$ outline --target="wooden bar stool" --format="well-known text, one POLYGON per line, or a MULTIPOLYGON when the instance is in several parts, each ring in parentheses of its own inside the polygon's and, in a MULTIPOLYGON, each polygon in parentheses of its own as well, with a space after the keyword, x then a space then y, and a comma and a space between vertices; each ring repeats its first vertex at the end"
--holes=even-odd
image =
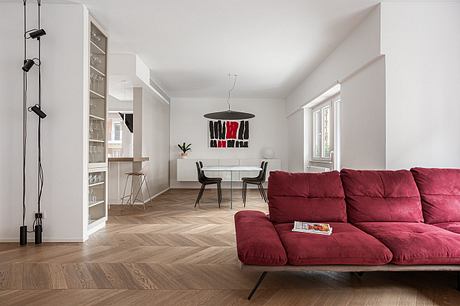
POLYGON ((146 178, 146 174, 141 169, 141 171, 125 173, 127 175, 126 179, 125 184, 123 195, 121 198, 121 205, 135 205, 136 202, 140 202, 144 207, 145 211, 146 206, 143 189, 144 183, 147 189, 148 197, 148 203, 152 198, 150 193, 148 184, 146 178), (139 186, 135 193, 134 186, 134 177, 139 178, 139 186), (129 194, 126 194, 127 185, 130 177, 131 179, 131 190, 129 194), (141 199, 138 198, 139 194, 141 195, 141 199), (125 198, 127 200, 125 203, 125 198))

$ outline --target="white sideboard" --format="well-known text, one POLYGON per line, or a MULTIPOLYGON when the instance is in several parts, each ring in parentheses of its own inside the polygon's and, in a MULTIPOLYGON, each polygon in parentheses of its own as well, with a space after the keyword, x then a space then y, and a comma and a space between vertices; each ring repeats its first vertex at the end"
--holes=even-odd
MULTIPOLYGON (((260 167, 262 161, 268 161, 267 174, 267 179, 268 181, 269 171, 281 170, 281 159, 177 159, 177 181, 197 181, 197 174, 196 161, 202 161, 205 166, 256 166, 260 167)), ((240 181, 242 177, 254 177, 258 175, 258 172, 243 172, 239 173, 235 172, 233 175, 233 181, 240 181)), ((230 172, 204 172, 209 177, 221 177, 225 181, 230 181, 230 172)))

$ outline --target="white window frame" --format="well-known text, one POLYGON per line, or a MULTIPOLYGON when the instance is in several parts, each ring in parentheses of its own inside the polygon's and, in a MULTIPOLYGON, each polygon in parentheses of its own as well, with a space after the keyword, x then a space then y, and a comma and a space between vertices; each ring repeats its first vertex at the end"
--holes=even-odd
POLYGON ((112 119, 112 121, 111 125, 112 125, 111 129, 111 133, 109 141, 110 144, 122 144, 123 135, 123 126, 124 122, 119 120, 112 119), (120 125, 120 140, 115 140, 115 125, 120 125))
POLYGON ((340 157, 338 152, 340 147, 340 103, 341 101, 339 92, 323 101, 310 108, 310 123, 311 121, 310 129, 311 129, 310 133, 311 139, 309 143, 310 145, 310 158, 309 162, 306 166, 308 167, 315 166, 330 168, 331 169, 340 169, 339 161, 340 157), (329 157, 322 157, 323 149, 322 145, 323 141, 321 139, 321 146, 320 148, 321 156, 315 156, 316 142, 315 128, 315 113, 325 108, 326 107, 330 107, 330 135, 331 153, 329 157))
POLYGON ((312 124, 311 129, 311 162, 318 162, 323 163, 327 162, 329 163, 333 162, 334 140, 334 106, 333 99, 328 99, 327 101, 323 102, 312 108, 311 113, 311 120, 312 124), (323 113, 326 108, 329 108, 330 119, 329 122, 330 127, 329 128, 330 137, 331 153, 328 158, 323 156, 323 143, 323 113), (317 112, 320 112, 320 118, 321 122, 320 127, 321 131, 319 133, 321 139, 319 143, 320 147, 319 148, 320 156, 315 156, 316 146, 316 138, 318 135, 317 133, 315 116, 317 112))

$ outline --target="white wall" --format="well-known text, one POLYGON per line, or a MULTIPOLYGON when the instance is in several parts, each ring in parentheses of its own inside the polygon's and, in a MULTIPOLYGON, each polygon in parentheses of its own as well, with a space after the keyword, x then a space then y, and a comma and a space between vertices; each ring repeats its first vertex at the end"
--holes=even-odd
MULTIPOLYGON (((304 127, 309 130, 311 122, 304 122, 311 118, 307 112, 303 120, 298 113, 302 111, 302 107, 322 94, 336 84, 341 83, 342 138, 341 143, 341 167, 366 168, 379 168, 384 167, 384 155, 385 131, 384 96, 377 96, 383 92, 385 84, 383 59, 379 61, 380 55, 380 6, 376 6, 360 24, 354 30, 286 99, 286 113, 288 117, 288 135, 296 135, 303 132, 298 130, 304 127), (363 137, 371 133, 375 135, 371 141, 363 137), (383 153, 374 156, 376 150, 381 150, 383 145, 383 153), (383 107, 383 113, 378 113, 383 107)), ((311 132, 304 130, 304 143, 300 144, 294 142, 289 144, 289 168, 296 171, 303 169, 304 158, 301 165, 301 157, 308 159, 311 132)), ((302 138, 297 135, 297 140, 302 138)))
POLYGON ((341 167, 346 168, 371 169, 385 169, 385 144, 386 140, 385 129, 386 125, 385 118, 385 58, 382 56, 377 60, 342 82, 341 91, 342 106, 341 111, 341 167))
POLYGON ((387 168, 408 168, 412 166, 443 167, 460 167, 460 97, 459 93, 460 75, 460 3, 438 1, 430 3, 382 3, 382 50, 386 55, 387 137, 387 168))
MULTIPOLYGON (((145 95, 142 87, 134 87, 133 90, 133 157, 142 157, 143 150, 142 152, 143 139, 142 135, 143 131, 143 123, 144 115, 143 117, 144 97, 145 95)), ((133 171, 138 171, 141 169, 136 169, 133 171)))
POLYGON ((286 115, 288 116, 295 112, 307 103, 315 98, 354 72, 373 60, 380 55, 380 6, 376 6, 368 15, 338 47, 286 98, 286 115))
POLYGON ((305 120, 304 111, 305 110, 301 109, 287 117, 287 130, 289 131, 288 144, 288 170, 291 172, 304 172, 304 167, 305 154, 304 145, 306 136, 305 125, 305 120))
POLYGON ((142 156, 151 158, 149 162, 145 163, 147 172, 147 179, 149 184, 149 188, 152 196, 169 189, 169 159, 170 153, 169 146, 170 136, 169 132, 170 128, 170 106, 161 100, 157 95, 153 95, 150 91, 143 89, 142 124, 142 156))
MULTIPOLYGON (((427 2, 402 1, 398 2, 385 2, 375 9, 323 63, 287 98, 286 111, 288 115, 318 95, 336 81, 341 82, 342 112, 342 167, 359 168, 409 168, 413 166, 440 167, 460 167, 460 139, 457 134, 460 129, 460 105, 458 97, 458 85, 460 81, 460 3, 444 1, 427 2)), ((289 156, 295 160, 300 154, 300 148, 294 148, 298 152, 289 152, 289 156)), ((289 135, 296 132, 289 129, 289 135)))
MULTIPOLYGON (((87 72, 84 68, 87 60, 84 55, 85 48, 87 11, 82 5, 72 4, 46 4, 42 5, 42 25, 48 34, 42 38, 42 54, 43 110, 49 115, 42 122, 42 146, 45 181, 42 203, 44 215, 44 241, 79 241, 83 240, 84 200, 84 192, 85 168, 87 155, 83 143, 84 133, 84 90, 87 83, 87 72)), ((0 202, 0 240, 18 241, 21 222, 22 188, 22 87, 23 34, 22 2, 16 3, 0 3, 0 35, 2 42, 0 53, 0 101, 4 114, 0 124, 0 136, 2 140, 0 150, 0 202)), ((27 210, 26 221, 31 231, 36 202, 36 143, 37 117, 29 112, 28 147, 28 169, 27 210)), ((29 71, 29 106, 38 102, 35 98, 37 66, 29 71)), ((29 56, 36 56, 36 41, 29 40, 29 56)), ((34 20, 36 13, 36 6, 31 3, 29 13, 30 21, 34 20)), ((36 24, 30 22, 29 25, 32 29, 36 24)))
POLYGON ((284 100, 274 99, 232 99, 231 103, 234 110, 249 112, 255 114, 255 118, 250 119, 250 133, 249 148, 220 149, 208 147, 207 120, 202 116, 207 113, 224 110, 227 106, 225 99, 197 98, 172 98, 171 103, 171 125, 170 148, 171 170, 171 188, 196 187, 196 183, 182 183, 176 181, 176 160, 179 156, 179 149, 176 144, 186 142, 192 144, 191 158, 214 159, 232 159, 261 158, 263 149, 267 147, 272 148, 275 153, 275 158, 282 159, 282 168, 287 169, 287 133, 286 126, 287 122, 284 115, 284 100))
POLYGON ((133 104, 132 97, 131 95, 130 100, 120 100, 113 96, 109 95, 108 98, 108 111, 125 112, 133 112, 133 104))

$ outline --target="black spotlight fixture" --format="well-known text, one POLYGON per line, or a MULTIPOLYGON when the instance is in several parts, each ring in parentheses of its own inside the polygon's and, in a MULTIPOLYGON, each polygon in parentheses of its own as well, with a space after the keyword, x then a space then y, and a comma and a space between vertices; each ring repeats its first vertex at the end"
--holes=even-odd
POLYGON ((228 77, 230 78, 234 78, 233 82, 233 86, 229 89, 227 98, 228 110, 219 112, 209 113, 205 114, 204 117, 208 119, 219 120, 242 120, 254 118, 255 116, 254 114, 242 112, 234 111, 231 110, 230 100, 231 96, 231 93, 234 89, 235 88, 238 75, 233 75, 229 74, 228 77))
POLYGON ((44 119, 47 115, 42 111, 40 105, 37 104, 33 106, 28 109, 29 111, 33 112, 37 115, 38 115, 40 119, 44 119))
POLYGON ((27 72, 34 66, 35 62, 31 59, 28 59, 24 61, 24 65, 22 66, 22 70, 25 72, 27 72))
POLYGON ((44 29, 33 29, 35 30, 31 30, 27 33, 29 34, 29 38, 36 39, 40 39, 40 37, 46 35, 46 33, 44 29))
POLYGON ((29 72, 30 69, 35 65, 39 66, 40 64, 40 60, 37 58, 33 58, 35 59, 28 59, 24 60, 24 65, 22 66, 22 70, 25 72, 29 72))

